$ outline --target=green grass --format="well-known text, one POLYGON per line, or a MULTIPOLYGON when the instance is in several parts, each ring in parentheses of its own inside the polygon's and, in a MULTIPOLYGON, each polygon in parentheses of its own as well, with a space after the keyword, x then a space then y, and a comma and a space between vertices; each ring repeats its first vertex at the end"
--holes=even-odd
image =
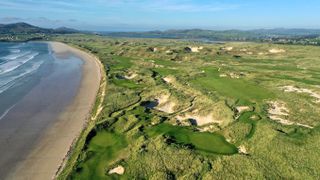
POLYGON ((118 56, 114 56, 112 57, 113 61, 111 62, 109 62, 109 63, 113 70, 124 70, 129 68, 133 65, 131 61, 133 59, 126 57, 118 56))
POLYGON ((85 155, 84 159, 78 165, 77 169, 71 175, 71 179, 81 179, 85 180, 90 179, 106 179, 106 171, 108 167, 110 162, 116 158, 120 151, 126 147, 127 143, 124 136, 116 133, 110 132, 104 130, 98 132, 97 135, 92 138, 88 145, 85 155))
POLYGON ((137 89, 141 87, 141 85, 137 84, 134 82, 129 80, 123 79, 113 79, 112 82, 113 83, 118 86, 131 89, 137 89))
POLYGON ((77 149, 74 156, 77 161, 75 166, 68 165, 65 175, 73 169, 71 179, 167 179, 171 177, 179 179, 319 179, 318 161, 320 141, 319 124, 320 111, 318 106, 308 94, 288 93, 281 91, 280 86, 291 85, 311 89, 318 92, 319 78, 320 54, 319 47, 278 45, 261 43, 241 43, 209 44, 170 40, 148 39, 111 39, 100 36, 63 36, 64 41, 95 51, 106 67, 108 75, 108 84, 102 112, 97 129, 101 129, 93 139, 85 145, 89 148, 77 149), (179 122, 177 116, 197 112, 203 116, 213 112, 213 117, 222 124, 211 126, 209 132, 198 132, 194 126, 185 127, 174 125, 179 122), (290 111, 288 117, 283 117, 294 122, 306 124, 316 128, 310 129, 296 125, 285 125, 268 119, 268 101, 282 101, 290 111), (140 106, 141 102, 153 100, 164 93, 170 93, 170 101, 176 103, 176 113, 170 114, 140 106), (109 176, 105 174, 108 169, 120 164, 125 168, 125 174, 121 176, 115 175, 109 176), (197 53, 186 53, 182 50, 188 46, 201 46, 205 48, 197 53), (239 115, 233 109, 238 106, 250 106, 253 112, 244 112, 239 115), (286 49, 286 53, 257 55, 261 52, 267 53, 270 48, 286 49), (127 74, 131 71, 138 74, 137 78, 128 80, 115 77, 127 74), (220 77, 221 74, 240 73, 246 74, 238 79, 227 77, 220 77), (238 154, 236 145, 245 147, 249 155, 238 154), (232 51, 219 53, 219 48, 229 46, 234 47, 232 51), (175 78, 174 82, 166 83, 161 78, 169 75, 175 78), (156 53, 145 50, 149 47, 159 47, 156 53), (177 50, 177 54, 168 55, 165 50, 177 50), (252 55, 239 51, 245 47, 252 55), (233 58, 239 54, 242 58, 233 58), (254 120, 249 117, 256 115, 254 120))
POLYGON ((247 79, 235 79, 220 77, 218 75, 218 71, 214 68, 206 68, 205 71, 206 72, 205 77, 200 77, 196 78, 191 81, 194 86, 209 91, 215 91, 224 96, 235 99, 239 99, 244 100, 248 102, 260 102, 265 99, 268 99, 274 97, 274 94, 270 91, 260 86, 254 82, 246 80, 247 79))
POLYGON ((246 123, 250 125, 251 127, 251 129, 250 130, 246 136, 247 139, 253 138, 252 137, 254 134, 256 130, 256 126, 257 120, 253 120, 249 118, 252 117, 254 115, 259 116, 254 112, 246 112, 242 114, 239 118, 239 122, 244 123, 246 123))
POLYGON ((197 151, 201 153, 208 153, 229 155, 234 154, 238 152, 237 148, 233 145, 227 142, 223 136, 216 133, 198 132, 192 130, 188 128, 170 125, 171 124, 163 124, 165 123, 158 125, 147 130, 147 134, 151 137, 157 136, 160 135, 167 135, 173 137, 177 143, 181 144, 186 145, 190 144, 194 146, 197 151))

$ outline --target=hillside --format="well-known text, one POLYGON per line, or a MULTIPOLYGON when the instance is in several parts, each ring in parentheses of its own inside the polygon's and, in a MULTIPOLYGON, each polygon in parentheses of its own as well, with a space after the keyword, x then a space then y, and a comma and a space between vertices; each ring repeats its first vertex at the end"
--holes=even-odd
POLYGON ((0 34, 11 34, 9 35, 24 34, 40 33, 49 34, 61 34, 74 33, 79 32, 76 30, 63 27, 55 29, 51 29, 43 28, 35 26, 26 23, 20 22, 22 23, 6 24, 0 24, 0 34))
POLYGON ((276 29, 268 29, 246 30, 222 30, 224 31, 210 30, 195 29, 185 30, 175 30, 159 31, 137 32, 102 32, 102 34, 107 36, 114 37, 124 37, 145 38, 162 38, 185 39, 203 39, 215 41, 245 41, 260 40, 274 38, 290 38, 288 39, 297 38, 314 38, 320 36, 320 30, 316 29, 287 29, 280 28, 276 29))

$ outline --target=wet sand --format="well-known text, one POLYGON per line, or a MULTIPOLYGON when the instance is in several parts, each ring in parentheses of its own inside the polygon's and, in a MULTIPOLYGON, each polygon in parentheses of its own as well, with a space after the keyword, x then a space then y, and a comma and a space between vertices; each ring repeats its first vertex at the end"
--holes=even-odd
MULTIPOLYGON (((84 52, 61 43, 55 42, 50 42, 53 51, 57 57, 64 57, 71 53, 85 61, 82 68, 82 76, 80 85, 73 100, 61 112, 57 108, 57 111, 60 115, 54 122, 41 133, 34 135, 38 139, 32 144, 27 144, 25 148, 19 147, 22 154, 27 152, 26 158, 22 159, 13 171, 8 169, 10 173, 5 179, 25 179, 40 180, 53 179, 57 171, 68 152, 70 147, 75 139, 77 138, 90 116, 91 110, 94 104, 99 87, 101 78, 101 71, 100 64, 96 58, 84 52)), ((29 133, 33 133, 33 128, 41 128, 41 112, 37 114, 40 121, 36 123, 32 122, 25 124, 21 124, 22 128, 27 128, 29 133)), ((13 137, 14 141, 10 140, 13 143, 19 144, 19 141, 24 141, 23 134, 18 133, 13 137)), ((64 92, 63 88, 56 91, 64 92)), ((2 151, 7 150, 4 146, 2 151)), ((32 97, 36 96, 37 91, 35 93, 32 97)), ((54 97, 54 93, 49 95, 54 97)))

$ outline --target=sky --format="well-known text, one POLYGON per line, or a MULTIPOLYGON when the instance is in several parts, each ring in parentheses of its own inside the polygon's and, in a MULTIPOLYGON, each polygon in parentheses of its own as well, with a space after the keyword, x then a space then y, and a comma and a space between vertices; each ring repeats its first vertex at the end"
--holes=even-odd
POLYGON ((155 30, 178 29, 189 29, 193 28, 223 30, 224 29, 247 29, 270 28, 320 28, 320 0, 151 0, 46 0, 0 0, 0 23, 6 24, 17 22, 26 22, 35 25, 48 28, 54 28, 63 26, 82 30, 101 31, 142 31, 155 30))

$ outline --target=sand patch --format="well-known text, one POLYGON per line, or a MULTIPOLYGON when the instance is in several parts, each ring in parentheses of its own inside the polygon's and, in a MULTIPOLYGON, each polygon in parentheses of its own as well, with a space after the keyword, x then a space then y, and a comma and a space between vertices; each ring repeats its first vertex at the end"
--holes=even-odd
POLYGON ((208 125, 208 126, 196 128, 201 132, 212 132, 217 131, 217 130, 216 126, 212 125, 208 125))
POLYGON ((158 106, 154 109, 156 109, 163 112, 170 113, 170 114, 175 112, 174 109, 174 108, 176 105, 175 103, 169 100, 170 96, 169 94, 165 94, 167 95, 162 95, 156 98, 157 102, 158 102, 158 106))
POLYGON ((185 51, 190 52, 201 52, 199 51, 203 49, 203 47, 201 46, 197 47, 193 47, 189 46, 190 47, 185 47, 185 51))
POLYGON ((236 109, 237 113, 239 114, 243 112, 249 111, 252 109, 248 106, 237 106, 236 109))
POLYGON ((238 152, 241 154, 248 155, 249 154, 245 146, 244 145, 240 145, 238 148, 238 152))
POLYGON ((248 154, 247 151, 246 147, 244 145, 240 145, 238 148, 239 153, 244 154, 248 154))
POLYGON ((165 53, 168 54, 172 54, 174 52, 171 50, 166 50, 165 53))
POLYGON ((246 76, 246 74, 242 72, 238 73, 231 72, 231 73, 224 74, 220 74, 219 77, 229 77, 233 79, 240 79, 242 77, 246 76))
POLYGON ((215 119, 214 120, 214 115, 213 113, 209 113, 202 115, 200 114, 198 110, 195 110, 189 113, 183 114, 185 115, 180 115, 176 116, 177 119, 182 122, 182 121, 189 120, 193 126, 194 125, 201 126, 213 123, 217 123, 219 124, 223 122, 215 119))
POLYGON ((152 52, 157 52, 158 50, 158 48, 154 47, 149 47, 147 50, 147 51, 152 52))
POLYGON ((125 170, 123 166, 120 165, 116 167, 110 170, 109 170, 108 174, 114 174, 123 175, 125 170))
POLYGON ((135 73, 130 72, 129 74, 128 72, 128 74, 124 76, 124 78, 130 80, 135 78, 136 76, 137 78, 137 74, 135 73))
POLYGON ((317 93, 309 89, 295 87, 290 85, 289 86, 285 86, 281 88, 284 92, 289 92, 304 93, 308 94, 312 97, 316 99, 315 100, 314 102, 316 103, 320 103, 320 94, 317 93))
POLYGON ((289 120, 287 118, 289 115, 289 111, 286 106, 283 102, 272 101, 268 103, 270 107, 268 110, 268 115, 270 119, 278 122, 284 125, 295 125, 304 127, 309 128, 314 128, 311 126, 299 123, 296 123, 289 120))
POLYGON ((233 50, 233 47, 229 46, 230 47, 224 47, 221 49, 225 51, 229 51, 233 50))
POLYGON ((269 53, 276 54, 280 53, 284 53, 287 52, 283 49, 282 49, 272 48, 274 49, 271 49, 270 48, 269 53))
POLYGON ((167 76, 163 78, 164 81, 169 84, 173 83, 175 80, 175 78, 171 76, 167 76))

